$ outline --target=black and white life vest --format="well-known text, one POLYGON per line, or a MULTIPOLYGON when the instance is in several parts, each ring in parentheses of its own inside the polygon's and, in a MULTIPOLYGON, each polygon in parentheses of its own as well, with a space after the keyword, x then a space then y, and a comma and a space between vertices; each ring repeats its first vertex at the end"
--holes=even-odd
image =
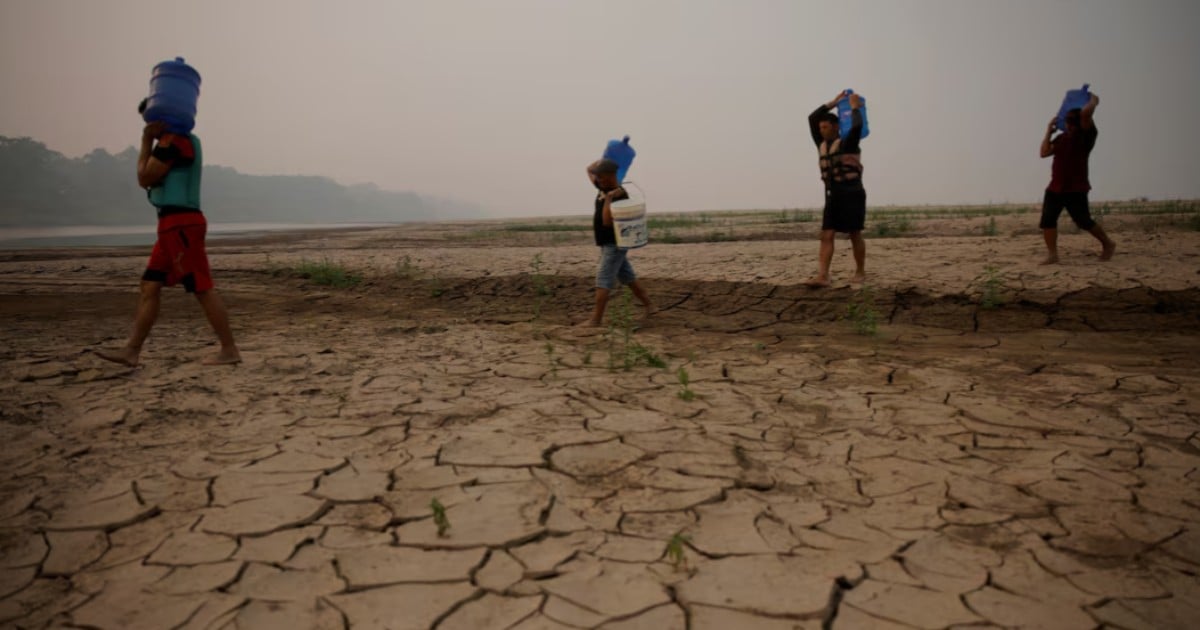
POLYGON ((819 146, 819 163, 821 171, 821 177, 827 186, 845 184, 860 181, 863 169, 860 152, 849 153, 841 151, 841 138, 831 141, 825 140, 819 146))

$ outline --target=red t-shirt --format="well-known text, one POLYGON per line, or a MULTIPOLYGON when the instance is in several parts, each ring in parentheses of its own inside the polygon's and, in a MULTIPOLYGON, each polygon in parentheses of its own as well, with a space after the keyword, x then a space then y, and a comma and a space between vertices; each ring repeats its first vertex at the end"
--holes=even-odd
POLYGON ((1047 190, 1057 193, 1078 192, 1088 192, 1091 188, 1088 175, 1088 159, 1097 139, 1098 131, 1094 125, 1089 129, 1082 128, 1072 133, 1063 133, 1052 141, 1052 178, 1047 190))

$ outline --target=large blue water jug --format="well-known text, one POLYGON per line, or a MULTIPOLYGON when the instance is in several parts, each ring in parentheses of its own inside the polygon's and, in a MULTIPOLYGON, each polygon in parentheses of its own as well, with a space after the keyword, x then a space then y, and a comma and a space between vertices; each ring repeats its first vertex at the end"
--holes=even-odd
MULTIPOLYGON (((848 134, 853 124, 852 117, 852 109, 848 97, 844 97, 837 102, 837 107, 840 137, 844 139, 848 134)), ((867 120, 867 112, 866 99, 860 96, 861 101, 860 108, 860 112, 862 119, 862 127, 860 139, 865 139, 869 134, 869 128, 867 120)), ((852 90, 846 89, 847 95, 852 94, 852 90)))
POLYGON ((183 57, 176 57, 175 60, 162 62, 154 67, 150 83, 150 95, 147 100, 147 106, 143 113, 144 122, 164 122, 170 132, 183 134, 190 132, 194 126, 201 79, 197 71, 185 63, 183 57))
POLYGON ((1068 90, 1060 107, 1057 118, 1057 127, 1060 131, 1066 128, 1065 122, 1067 113, 1073 109, 1081 109, 1089 103, 1091 96, 1089 89, 1089 84, 1084 84, 1081 89, 1075 90, 1068 90))
POLYGON ((603 154, 603 158, 615 161, 618 165, 618 170, 617 177, 619 182, 624 181, 627 173, 637 153, 629 143, 630 138, 627 134, 622 140, 612 140, 608 142, 603 154))

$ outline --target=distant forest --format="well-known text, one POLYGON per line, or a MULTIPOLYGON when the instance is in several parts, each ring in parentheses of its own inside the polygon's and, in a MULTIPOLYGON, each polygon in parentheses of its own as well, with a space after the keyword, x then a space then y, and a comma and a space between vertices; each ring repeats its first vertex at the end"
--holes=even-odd
MULTIPOLYGON (((153 221, 153 209, 135 180, 137 151, 133 146, 115 155, 99 148, 80 158, 69 158, 32 139, 0 136, 0 226, 129 225, 153 221)), ((480 217, 483 210, 470 204, 422 196, 415 193, 384 191, 373 185, 343 186, 329 178, 317 176, 256 176, 239 173, 232 168, 205 164, 202 183, 202 205, 211 222, 395 222, 480 217)))

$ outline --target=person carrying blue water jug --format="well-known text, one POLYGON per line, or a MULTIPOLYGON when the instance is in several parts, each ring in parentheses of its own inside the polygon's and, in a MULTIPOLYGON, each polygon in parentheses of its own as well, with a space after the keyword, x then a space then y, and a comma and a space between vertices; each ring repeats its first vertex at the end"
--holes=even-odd
POLYGON ((861 284, 865 279, 865 242, 862 235, 866 211, 866 194, 862 183, 861 140, 864 121, 861 110, 862 98, 846 89, 832 100, 816 108, 808 117, 811 136, 818 149, 820 170, 825 189, 825 200, 820 237, 819 264, 817 275, 805 282, 807 286, 816 288, 830 286, 830 267, 834 251, 835 233, 849 233, 857 269, 850 283, 861 284), (831 112, 843 99, 847 99, 851 109, 851 125, 844 137, 840 133, 838 116, 831 112))
POLYGON ((600 258, 597 271, 594 309, 590 318, 577 324, 582 327, 600 327, 611 293, 617 286, 618 282, 628 286, 645 309, 646 316, 653 315, 654 306, 627 259, 627 250, 617 246, 611 203, 629 198, 618 179, 620 165, 612 159, 603 158, 590 164, 587 168, 588 179, 598 191, 594 204, 593 223, 595 242, 600 249, 600 258))
MULTIPOLYGON (((1091 215, 1088 204, 1088 194, 1091 188, 1088 170, 1088 161, 1099 134, 1094 121, 1094 115, 1099 99, 1094 93, 1090 93, 1083 107, 1068 107, 1064 114, 1055 116, 1047 126, 1040 148, 1040 158, 1053 156, 1051 181, 1045 191, 1040 224, 1047 249, 1047 257, 1041 264, 1054 264, 1059 262, 1057 246, 1057 223, 1064 207, 1078 227, 1094 236, 1103 245, 1099 257, 1101 261, 1111 260, 1117 246, 1091 215), (1061 122, 1064 128, 1062 133, 1051 139, 1061 122)), ((1068 94, 1068 101, 1077 95, 1068 94)))
POLYGON ((174 132, 168 129, 179 129, 179 122, 160 118, 156 110, 146 108, 154 96, 138 105, 145 121, 137 165, 137 183, 146 190, 150 203, 156 207, 158 219, 157 238, 140 283, 140 295, 132 332, 125 346, 117 350, 96 352, 101 358, 132 367, 138 364, 142 347, 158 316, 162 286, 181 284, 187 292, 195 294, 220 342, 217 354, 204 360, 206 365, 237 364, 241 358, 232 334, 226 309, 215 289, 205 248, 206 220, 200 206, 200 188, 202 164, 201 144, 197 136, 188 132, 174 132))

